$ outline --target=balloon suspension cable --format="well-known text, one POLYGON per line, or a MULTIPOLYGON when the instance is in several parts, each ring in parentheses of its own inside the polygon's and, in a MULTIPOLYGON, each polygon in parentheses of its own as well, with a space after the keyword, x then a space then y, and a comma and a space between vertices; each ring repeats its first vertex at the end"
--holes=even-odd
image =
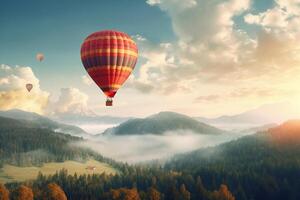
POLYGON ((109 97, 107 97, 106 104, 106 106, 112 106, 113 104, 113 99, 109 97))

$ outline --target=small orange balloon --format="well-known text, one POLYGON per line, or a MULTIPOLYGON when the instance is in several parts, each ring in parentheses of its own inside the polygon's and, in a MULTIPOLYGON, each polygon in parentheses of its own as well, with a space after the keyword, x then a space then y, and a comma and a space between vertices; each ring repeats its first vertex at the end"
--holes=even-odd
POLYGON ((41 53, 39 53, 36 55, 36 59, 41 62, 42 61, 44 60, 44 55, 41 53))

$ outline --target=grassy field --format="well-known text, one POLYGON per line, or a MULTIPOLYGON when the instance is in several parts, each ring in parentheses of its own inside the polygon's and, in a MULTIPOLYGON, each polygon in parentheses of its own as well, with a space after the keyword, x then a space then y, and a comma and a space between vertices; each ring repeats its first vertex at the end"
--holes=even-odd
POLYGON ((8 182, 19 181, 31 180, 36 178, 39 172, 41 172, 45 175, 48 175, 53 174, 57 171, 61 170, 62 169, 67 169, 69 174, 73 174, 77 173, 78 175, 83 174, 103 173, 104 172, 108 174, 113 174, 117 173, 117 171, 106 163, 99 162, 95 160, 88 160, 87 162, 83 163, 78 162, 74 161, 67 161, 60 163, 46 163, 41 167, 20 167, 9 165, 4 165, 3 168, 0 168, 0 183, 4 183, 8 182), (88 166, 92 166, 97 167, 93 170, 95 171, 86 169, 88 166))

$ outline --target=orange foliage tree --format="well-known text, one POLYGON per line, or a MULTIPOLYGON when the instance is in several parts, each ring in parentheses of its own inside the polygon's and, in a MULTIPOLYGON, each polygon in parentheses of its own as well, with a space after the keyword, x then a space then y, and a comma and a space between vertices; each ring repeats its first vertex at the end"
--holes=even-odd
POLYGON ((111 198, 114 200, 140 200, 140 199, 137 189, 135 188, 131 189, 122 188, 118 189, 115 189, 111 190, 111 198))
POLYGON ((9 192, 4 185, 0 183, 0 200, 9 200, 9 192))
POLYGON ((48 183, 47 189, 44 195, 44 199, 49 200, 67 200, 67 198, 64 191, 62 190, 60 186, 54 183, 50 183, 49 185, 48 183))
POLYGON ((161 199, 161 195, 159 191, 157 191, 154 187, 150 187, 148 190, 147 195, 149 200, 159 200, 161 199))
POLYGON ((33 192, 31 188, 23 185, 22 185, 18 188, 17 195, 17 200, 33 200, 34 198, 33 192))
POLYGON ((212 194, 212 198, 210 199, 215 200, 235 200, 235 198, 231 192, 229 191, 228 187, 224 184, 222 184, 219 189, 218 191, 214 191, 212 194))

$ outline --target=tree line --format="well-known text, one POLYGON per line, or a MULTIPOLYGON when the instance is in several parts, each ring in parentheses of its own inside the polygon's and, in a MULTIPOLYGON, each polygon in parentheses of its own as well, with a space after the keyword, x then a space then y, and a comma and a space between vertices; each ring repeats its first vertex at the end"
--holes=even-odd
POLYGON ((234 196, 224 183, 214 190, 210 191, 204 185, 200 177, 195 178, 174 172, 164 172, 159 169, 152 169, 137 167, 132 169, 133 171, 128 170, 128 174, 120 175, 95 174, 91 175, 69 175, 66 170, 62 170, 51 176, 45 176, 40 173, 36 180, 24 183, 12 183, 6 184, 7 188, 1 184, 0 189, 0 200, 7 200, 8 198, 12 200, 27 200, 40 199, 63 200, 67 199, 98 200, 190 200, 194 199, 201 200, 235 200, 234 196))
POLYGON ((62 162, 66 160, 85 161, 90 158, 113 165, 113 167, 118 168, 120 164, 112 159, 106 158, 99 154, 89 149, 79 147, 71 144, 82 141, 82 138, 75 137, 67 134, 58 133, 48 129, 21 127, 15 127, 12 125, 8 127, 0 127, 0 169, 5 164, 9 164, 17 166, 40 166, 44 163, 51 162, 62 162))

